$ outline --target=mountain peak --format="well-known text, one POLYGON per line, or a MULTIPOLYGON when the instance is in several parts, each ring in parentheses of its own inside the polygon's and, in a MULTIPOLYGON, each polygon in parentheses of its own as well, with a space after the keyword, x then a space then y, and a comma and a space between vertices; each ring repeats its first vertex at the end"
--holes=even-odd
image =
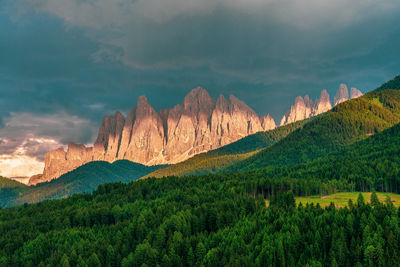
POLYGON ((146 117, 149 116, 158 116, 158 114, 148 101, 146 97, 147 96, 139 96, 137 104, 136 116, 136 120, 140 118, 146 117))
POLYGON ((114 115, 114 117, 119 118, 124 118, 123 114, 119 111, 117 110, 114 115))
POLYGON ((220 94, 217 100, 216 105, 216 109, 225 112, 223 111, 228 112, 229 112, 230 106, 230 104, 228 100, 221 94, 220 94))
POLYGON ((202 87, 199 86, 191 90, 188 94, 189 95, 197 95, 208 94, 207 90, 202 87))
POLYGON ((339 104, 348 100, 349 98, 349 94, 348 89, 346 85, 346 84, 341 83, 343 84, 340 84, 339 88, 334 98, 334 106, 338 105, 339 104))
POLYGON ((354 88, 352 87, 350 91, 350 95, 351 99, 356 98, 357 98, 363 95, 361 91, 356 88, 354 88))
POLYGON ((326 89, 323 89, 321 92, 319 101, 329 101, 330 103, 330 97, 326 89))
POLYGON ((295 106, 301 105, 305 105, 304 100, 302 96, 297 96, 295 100, 295 106))
POLYGON ((190 113, 196 113, 200 111, 207 111, 207 113, 214 108, 215 103, 214 101, 209 94, 204 88, 198 87, 193 89, 192 89, 190 93, 185 96, 184 101, 184 109, 190 113))
POLYGON ((266 131, 271 130, 276 128, 276 124, 274 119, 269 115, 271 114, 267 114, 267 115, 261 118, 261 125, 264 131, 266 131))
POLYGON ((330 97, 326 89, 323 89, 320 94, 320 98, 319 99, 317 98, 313 107, 312 116, 315 116, 328 111, 332 108, 332 103, 331 105, 330 97))
POLYGON ((193 101, 193 99, 195 99, 199 101, 213 101, 211 97, 207 91, 203 88, 202 87, 198 87, 193 89, 185 96, 184 103, 185 103, 188 101, 193 101))
POLYGON ((141 105, 145 105, 149 104, 147 97, 144 95, 140 96, 138 98, 137 104, 138 102, 137 106, 141 105))
POLYGON ((237 106, 244 109, 250 109, 246 103, 234 96, 235 95, 230 94, 229 97, 229 101, 230 101, 232 105, 237 106))

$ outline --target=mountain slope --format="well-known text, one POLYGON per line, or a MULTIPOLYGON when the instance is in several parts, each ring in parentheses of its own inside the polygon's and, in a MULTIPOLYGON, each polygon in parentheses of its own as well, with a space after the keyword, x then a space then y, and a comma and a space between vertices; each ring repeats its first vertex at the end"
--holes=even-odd
POLYGON ((10 201, 18 197, 22 194, 28 190, 28 186, 26 186, 26 185, 10 179, 5 178, 0 176, 0 207, 2 206, 6 206, 10 201))
MULTIPOLYGON (((224 171, 229 172, 242 171, 274 165, 282 165, 302 163, 318 158, 322 157, 332 152, 340 150, 341 148, 366 138, 371 135, 378 133, 400 122, 400 90, 381 90, 371 92, 361 97, 347 101, 338 105, 330 111, 317 117, 276 144, 244 160, 226 168, 224 171)), ((400 78, 397 76, 396 81, 400 78)))
POLYGON ((386 82, 376 89, 375 91, 382 91, 388 89, 400 89, 400 74, 392 79, 386 82))
POLYGON ((400 123, 384 131, 359 142, 353 144, 340 151, 307 164, 288 168, 294 173, 288 177, 295 176, 298 178, 329 179, 344 180, 354 184, 356 190, 363 191, 368 191, 372 189, 390 192, 400 192, 400 123))
POLYGON ((145 176, 146 177, 183 176, 181 175, 198 175, 217 172, 222 169, 247 158, 255 154, 259 150, 263 148, 268 147, 282 139, 292 132, 301 127, 310 120, 305 120, 279 127, 273 130, 257 133, 243 138, 235 142, 215 150, 209 151, 209 152, 197 155, 183 162, 168 166, 166 168, 157 170, 145 176))
MULTIPOLYGON (((293 178, 301 180, 316 180, 327 183, 334 180, 337 188, 344 188, 340 185, 349 185, 346 190, 357 191, 365 191, 376 190, 384 192, 400 192, 400 123, 387 130, 345 147, 339 151, 330 154, 326 156, 307 163, 301 164, 281 166, 270 166, 265 168, 253 170, 243 173, 245 176, 258 177, 272 177, 277 180, 288 179, 293 178)), ((297 189, 293 189, 295 194, 297 189)))
MULTIPOLYGON (((8 198, 7 204, 12 205, 38 202, 47 199, 61 198, 69 196, 76 193, 91 192, 96 189, 99 185, 104 183, 119 182, 127 183, 135 180, 163 166, 146 166, 125 160, 120 160, 112 163, 101 161, 97 161, 88 163, 70 172, 63 175, 58 179, 53 180, 49 182, 39 184, 35 186, 29 187, 16 198, 11 197, 8 198)), ((1 195, 0 199, 4 199, 1 195)))

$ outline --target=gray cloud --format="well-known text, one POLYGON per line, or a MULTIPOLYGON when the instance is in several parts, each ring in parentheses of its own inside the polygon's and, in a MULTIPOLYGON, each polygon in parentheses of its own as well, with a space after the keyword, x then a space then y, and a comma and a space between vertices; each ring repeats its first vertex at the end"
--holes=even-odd
POLYGON ((97 126, 87 120, 65 114, 45 115, 39 116, 27 113, 11 113, 11 116, 5 119, 5 126, 0 129, 1 142, 0 143, 0 155, 13 154, 23 154, 35 158, 41 162, 44 158, 44 154, 50 150, 64 145, 71 141, 76 142, 93 143, 97 126))
POLYGON ((344 82, 365 92, 397 74, 400 67, 400 20, 399 15, 400 1, 344 0, 205 0, 201 1, 173 0, 3 0, 0 12, 0 34, 8 38, 0 38, 0 134, 1 138, 0 153, 12 153, 23 144, 26 153, 40 160, 53 143, 41 143, 36 139, 40 137, 55 141, 56 145, 64 145, 71 141, 85 143, 92 142, 103 117, 119 109, 126 113, 136 102, 137 96, 145 94, 156 109, 167 108, 181 102, 188 91, 197 86, 205 87, 215 99, 220 93, 237 95, 262 115, 269 113, 278 121, 290 106, 297 95, 309 94, 314 99, 324 87, 333 95, 340 83, 344 82), (10 126, 10 122, 19 122, 27 125, 10 126))
POLYGON ((89 38, 99 43, 101 47, 92 55, 96 61, 120 61, 135 68, 146 69, 162 69, 201 66, 209 66, 216 72, 242 76, 267 83, 278 76, 280 80, 290 78, 295 70, 300 78, 312 67, 328 68, 341 59, 368 53, 376 46, 376 42, 371 40, 371 34, 376 41, 392 32, 382 30, 393 16, 397 16, 400 5, 397 0, 383 2, 356 0, 350 2, 342 0, 338 1, 321 0, 280 1, 276 0, 262 1, 257 0, 245 1, 226 0, 208 1, 159 0, 117 1, 100 0, 96 1, 32 0, 19 2, 19 10, 34 10, 54 15, 64 20, 67 26, 83 29, 89 38), (281 71, 289 65, 293 71, 286 75, 281 71))

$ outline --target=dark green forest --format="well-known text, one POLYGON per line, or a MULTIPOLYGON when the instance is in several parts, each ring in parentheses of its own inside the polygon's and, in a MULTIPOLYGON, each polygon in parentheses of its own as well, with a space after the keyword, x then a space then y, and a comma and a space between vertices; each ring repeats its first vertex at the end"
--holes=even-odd
MULTIPOLYGON (((400 193, 400 123, 391 128, 373 136, 344 148, 339 151, 322 158, 315 160, 305 164, 300 164, 285 166, 273 166, 255 170, 249 171, 245 174, 252 176, 256 176, 273 177, 277 179, 293 178, 300 179, 315 179, 321 181, 342 181, 350 186, 348 189, 341 191, 368 191, 377 190, 383 192, 391 192, 400 193)), ((330 192, 321 192, 323 194, 330 192)))
POLYGON ((333 205, 325 209, 311 205, 295 207, 293 192, 284 193, 289 187, 300 193, 317 193, 323 188, 327 190, 346 189, 347 183, 332 180, 325 182, 316 179, 271 179, 255 175, 227 174, 195 177, 173 177, 157 179, 152 178, 126 184, 118 183, 101 185, 93 194, 76 195, 67 199, 43 202, 0 210, 0 266, 244 266, 369 266, 396 266, 400 264, 398 250, 400 244, 399 211, 395 208, 389 199, 383 204, 373 200, 367 205, 362 199, 349 204, 349 208, 336 209, 333 205), (264 197, 260 192, 270 192, 270 206, 266 209, 264 197))

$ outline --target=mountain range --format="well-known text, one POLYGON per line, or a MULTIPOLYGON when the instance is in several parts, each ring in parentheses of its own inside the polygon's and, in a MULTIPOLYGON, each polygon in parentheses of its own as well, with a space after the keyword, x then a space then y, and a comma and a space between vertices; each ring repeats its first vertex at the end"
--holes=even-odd
MULTIPOLYGON (((76 193, 91 192, 100 184, 110 182, 122 182, 126 183, 140 178, 195 175, 232 173, 231 174, 269 169, 268 173, 274 177, 284 176, 289 173, 283 169, 289 166, 301 166, 315 161, 328 163, 336 157, 345 150, 350 151, 356 149, 360 141, 367 140, 394 126, 400 122, 400 90, 400 76, 373 91, 361 97, 337 104, 332 110, 314 117, 279 127, 272 130, 259 132, 248 136, 224 146, 195 156, 182 162, 166 166, 146 166, 125 160, 118 160, 112 164, 104 161, 92 162, 87 163, 63 175, 58 179, 32 186, 26 186, 13 181, 9 182, 4 178, 0 179, 1 205, 7 206, 69 196, 76 193)), ((389 132, 393 141, 398 137, 397 127, 389 132)), ((364 148, 354 160, 364 156, 364 148)), ((313 167, 303 167, 312 173, 313 167)), ((305 173, 296 171, 297 176, 305 173)), ((374 143, 374 147, 380 145, 374 143)))
POLYGON ((338 95, 336 105, 330 110, 316 116, 278 127, 272 130, 254 133, 222 147, 196 155, 182 162, 167 166, 146 166, 125 160, 89 162, 53 180, 33 186, 28 186, 0 177, 0 226, 0 266, 241 266, 381 266, 399 266, 398 247, 400 229, 398 225, 400 182, 400 75, 365 95, 346 101, 339 100, 345 95, 344 89, 338 95))
MULTIPOLYGON (((177 105, 171 109, 167 109, 157 112, 150 104, 145 96, 139 96, 136 107, 132 108, 126 118, 118 110, 113 116, 105 116, 98 132, 98 136, 92 148, 81 144, 69 143, 66 151, 62 148, 48 152, 45 157, 45 165, 43 174, 32 176, 28 185, 34 185, 54 179, 91 161, 103 161, 112 162, 123 159, 146 165, 174 164, 185 161, 195 155, 219 148, 255 133, 271 130, 276 128, 275 120, 269 115, 259 116, 245 103, 231 94, 227 100, 222 94, 215 102, 204 88, 199 87, 192 90, 184 99, 183 103, 177 105)), ((330 110, 332 106, 329 95, 325 89, 315 103, 306 95, 303 100, 302 96, 297 97, 295 103, 282 119, 281 126, 315 116, 330 110)), ((335 98, 334 105, 350 99, 346 84, 341 84, 335 98)), ((352 87, 351 92, 351 98, 359 97, 363 93, 352 87)))
POLYGON ((171 109, 167 109, 157 112, 150 104, 145 96, 139 97, 136 107, 132 108, 126 118, 118 111, 112 116, 105 116, 98 132, 98 136, 92 148, 80 144, 70 143, 66 152, 61 148, 47 153, 45 157, 45 166, 43 175, 33 176, 29 183, 31 185, 51 180, 88 162, 97 160, 112 162, 116 160, 125 159, 145 165, 171 164, 183 161, 197 154, 221 147, 251 134, 276 128, 274 120, 268 115, 260 117, 242 101, 232 95, 227 100, 222 94, 215 102, 210 96, 206 90, 200 87, 192 90, 184 99, 183 103, 177 105, 171 109))

